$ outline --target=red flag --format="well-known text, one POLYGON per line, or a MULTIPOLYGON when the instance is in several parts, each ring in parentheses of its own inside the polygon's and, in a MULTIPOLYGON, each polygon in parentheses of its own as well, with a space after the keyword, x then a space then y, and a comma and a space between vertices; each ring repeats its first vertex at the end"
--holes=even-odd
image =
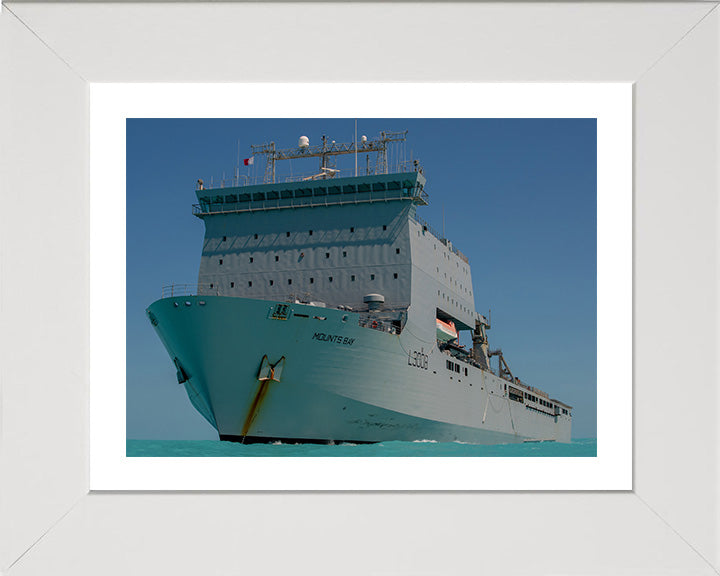
POLYGON ((249 157, 251 158, 245 158, 244 161, 244 165, 246 166, 253 165, 254 163, 254 157, 249 157))

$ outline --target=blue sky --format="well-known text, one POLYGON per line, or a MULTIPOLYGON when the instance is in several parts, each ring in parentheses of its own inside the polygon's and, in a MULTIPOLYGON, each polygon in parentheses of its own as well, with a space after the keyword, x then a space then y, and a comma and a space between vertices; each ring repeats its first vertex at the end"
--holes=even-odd
MULTIPOLYGON (((358 135, 377 136, 380 131, 408 131, 407 154, 419 159, 425 173, 430 204, 417 212, 437 230, 442 230, 444 210, 445 234, 471 261, 476 309, 483 314, 492 309, 491 348, 501 347, 514 375, 573 406, 573 438, 596 437, 596 123, 594 119, 358 119, 358 135)), ((196 179, 232 177, 237 163, 239 142, 241 159, 250 156, 250 145, 274 141, 279 148, 296 147, 299 135, 308 135, 312 144, 319 144, 322 135, 342 143, 353 139, 354 119, 127 119, 127 437, 141 439, 217 439, 216 433, 191 406, 182 386, 177 384, 175 369, 145 315, 145 308, 160 297, 162 286, 174 283, 196 283, 204 232, 203 221, 191 215, 196 179)), ((315 171, 317 160, 292 163, 294 173, 315 171)), ((353 170, 352 157, 339 167, 353 170)), ((256 172, 263 168, 256 156, 256 172)))

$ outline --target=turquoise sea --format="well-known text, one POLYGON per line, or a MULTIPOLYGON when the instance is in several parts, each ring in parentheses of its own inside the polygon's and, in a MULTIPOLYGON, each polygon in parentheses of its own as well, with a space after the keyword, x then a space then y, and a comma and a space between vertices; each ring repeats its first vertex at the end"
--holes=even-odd
POLYGON ((304 444, 253 444, 245 445, 232 442, 216 441, 127 440, 126 455, 130 457, 429 457, 433 456, 448 457, 595 457, 597 453, 597 439, 575 439, 569 444, 549 442, 493 445, 475 445, 460 443, 439 443, 432 441, 402 442, 397 441, 358 445, 350 444, 326 445, 304 444))

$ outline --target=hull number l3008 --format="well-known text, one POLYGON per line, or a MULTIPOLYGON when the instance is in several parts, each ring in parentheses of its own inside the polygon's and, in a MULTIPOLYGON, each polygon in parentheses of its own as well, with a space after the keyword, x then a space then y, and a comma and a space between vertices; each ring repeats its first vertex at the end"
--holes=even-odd
POLYGON ((422 352, 414 351, 410 351, 408 354, 408 365, 416 367, 420 369, 428 370, 428 355, 422 352))

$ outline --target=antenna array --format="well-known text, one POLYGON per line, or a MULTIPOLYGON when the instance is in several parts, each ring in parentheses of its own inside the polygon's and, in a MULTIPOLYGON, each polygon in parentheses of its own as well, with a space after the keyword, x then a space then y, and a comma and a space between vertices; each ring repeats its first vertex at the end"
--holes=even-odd
POLYGON ((322 135, 322 145, 308 146, 283 149, 277 149, 274 142, 250 146, 252 154, 266 156, 264 183, 275 183, 276 179, 275 165, 277 161, 316 157, 320 158, 320 172, 328 177, 334 176, 335 171, 331 170, 330 162, 331 157, 345 154, 372 153, 376 154, 375 174, 388 174, 388 152, 389 144, 406 141, 407 131, 399 132, 390 132, 382 131, 378 137, 354 142, 344 143, 328 142, 327 137, 322 135))

